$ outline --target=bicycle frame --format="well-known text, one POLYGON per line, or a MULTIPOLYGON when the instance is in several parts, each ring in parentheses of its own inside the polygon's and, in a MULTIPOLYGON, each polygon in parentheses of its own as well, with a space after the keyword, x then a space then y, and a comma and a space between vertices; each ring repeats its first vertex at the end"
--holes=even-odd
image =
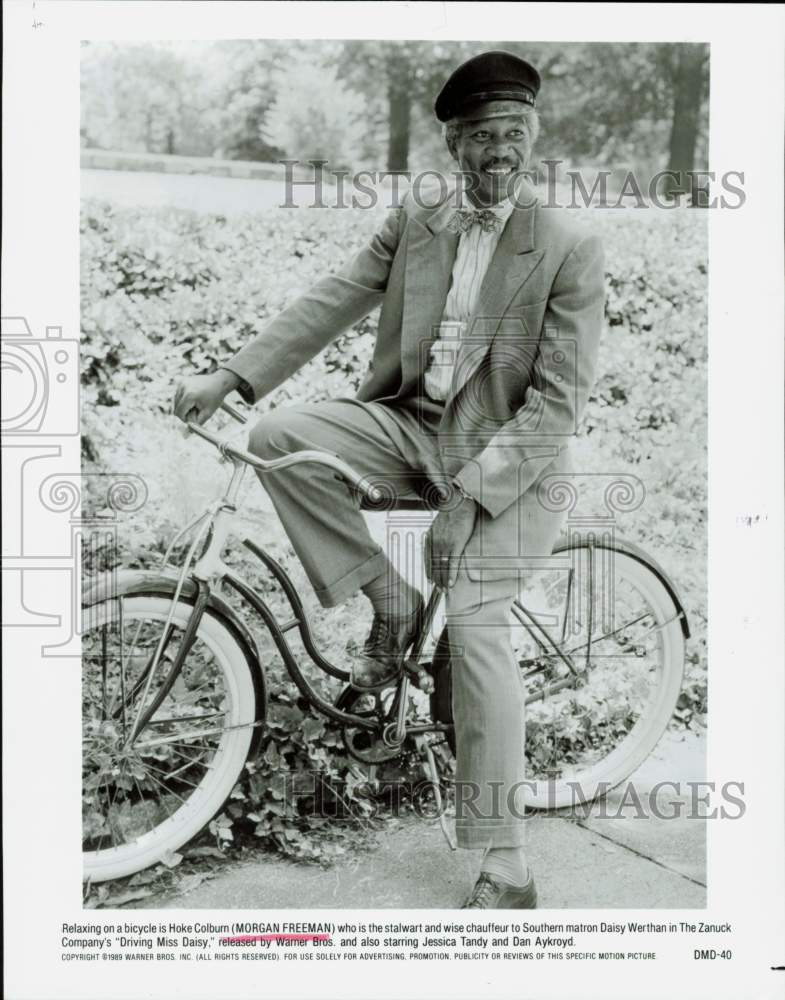
MULTIPOLYGON (((292 580, 275 558, 247 538, 243 543, 262 563, 279 584, 291 607, 293 617, 281 623, 257 590, 222 561, 221 554, 230 534, 236 507, 236 501, 246 467, 243 459, 232 457, 233 473, 226 493, 177 534, 168 547, 161 568, 166 568, 173 549, 181 538, 194 528, 199 529, 180 570, 173 607, 187 577, 196 584, 198 596, 186 626, 182 644, 163 686, 166 690, 170 688, 194 638, 212 590, 225 583, 236 591, 260 617, 271 636, 289 674, 300 692, 315 709, 335 722, 373 732, 379 730, 378 722, 340 710, 320 696, 305 676, 286 637, 286 633, 297 627, 307 654, 318 668, 334 677, 348 682, 350 675, 327 660, 319 651, 312 635, 306 613, 292 580), (212 532, 204 551, 190 569, 195 547, 210 528, 212 532)), ((395 700, 396 711, 395 732, 400 744, 407 734, 414 735, 449 729, 447 724, 435 722, 405 726, 408 678, 405 673, 400 681, 395 700)), ((434 591, 429 602, 418 650, 408 659, 409 669, 421 652, 426 634, 438 606, 441 595, 434 591)), ((154 703, 138 720, 135 729, 139 731, 158 706, 154 703)), ((160 650, 156 650, 155 658, 149 671, 148 682, 152 676, 160 650)), ((168 621, 161 634, 166 634, 168 621)))
MULTIPOLYGON (((413 679, 424 691, 432 677, 420 664, 425 641, 442 598, 442 591, 434 587, 427 602, 422 626, 399 679, 385 724, 341 710, 320 696, 304 674, 285 634, 296 628, 307 654, 317 669, 348 683, 350 674, 328 661, 320 652, 311 633, 308 617, 292 580, 275 558, 248 538, 243 544, 256 556, 279 585, 290 606, 293 615, 282 624, 255 588, 225 564, 220 557, 230 533, 243 478, 248 465, 262 471, 311 460, 333 467, 353 487, 374 501, 374 488, 342 460, 325 452, 298 452, 272 463, 263 461, 192 422, 188 428, 217 447, 225 460, 232 462, 233 471, 225 493, 175 536, 165 553, 161 569, 165 568, 178 541, 194 528, 198 530, 179 573, 170 615, 148 671, 146 685, 149 689, 173 611, 186 580, 189 576, 198 592, 181 646, 157 697, 139 717, 133 727, 131 740, 150 718, 173 683, 193 641, 213 589, 225 583, 237 592, 263 621, 288 672, 301 694, 317 711, 338 724, 378 733, 390 747, 401 746, 408 734, 417 740, 429 732, 450 732, 452 724, 435 721, 407 725, 408 691, 413 679), (198 544, 209 530, 211 534, 196 563, 191 567, 198 544)), ((545 657, 559 659, 568 669, 568 675, 525 697, 525 704, 540 700, 567 687, 578 685, 589 666, 592 643, 590 639, 582 668, 577 667, 570 654, 517 598, 511 609, 545 657)), ((246 420, 231 407, 223 403, 223 408, 238 420, 246 420)), ((594 542, 590 539, 588 545, 590 563, 594 556, 594 542)), ((568 596, 574 571, 569 569, 568 596)), ((590 593, 589 608, 595 603, 590 593)), ((141 703, 146 701, 147 689, 141 703)))
MULTIPOLYGON (((211 591, 225 583, 238 593, 261 619, 271 636, 287 670, 299 691, 316 710, 338 724, 378 732, 379 723, 337 708, 320 696, 305 676, 286 636, 289 631, 297 628, 306 653, 317 668, 335 678, 348 682, 351 675, 333 664, 321 654, 313 637, 305 610, 290 576, 275 558, 251 540, 244 539, 243 544, 264 566, 280 587, 291 608, 292 616, 282 623, 255 588, 223 562, 221 554, 230 534, 238 495, 247 465, 241 457, 230 456, 233 466, 232 476, 224 495, 175 536, 165 554, 162 567, 166 567, 175 545, 187 532, 200 525, 196 541, 212 528, 207 545, 188 574, 195 542, 191 547, 180 572, 178 591, 189 574, 196 585, 199 596, 187 626, 183 644, 194 637, 211 591)), ((406 715, 408 689, 413 677, 422 676, 419 663, 428 633, 442 598, 442 592, 434 587, 427 602, 422 626, 398 683, 392 705, 394 717, 384 728, 383 739, 391 746, 401 745, 408 734, 415 737, 430 732, 447 732, 451 727, 449 723, 437 722, 407 724, 406 715)), ((571 673, 568 678, 553 685, 553 690, 576 683, 580 672, 547 631, 521 602, 516 600, 513 607, 516 616, 542 649, 548 648, 565 663, 571 673)), ((186 657, 187 648, 182 649, 172 670, 186 657)), ((536 700, 551 692, 548 688, 526 700, 536 700)), ((164 685, 171 684, 168 676, 164 685)))

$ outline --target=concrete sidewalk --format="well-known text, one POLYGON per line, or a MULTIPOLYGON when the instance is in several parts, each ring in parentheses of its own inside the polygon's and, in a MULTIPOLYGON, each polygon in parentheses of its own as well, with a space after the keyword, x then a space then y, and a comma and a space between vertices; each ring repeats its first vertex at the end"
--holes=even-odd
MULTIPOLYGON (((671 819, 636 815, 637 808, 623 787, 606 798, 602 816, 597 808, 586 818, 554 813, 534 814, 529 823, 528 854, 538 882, 539 908, 701 908, 706 905, 705 870, 706 821, 683 816, 671 819)), ((357 855, 331 870, 289 862, 269 854, 222 874, 185 894, 151 897, 133 908, 255 909, 310 908, 459 908, 477 875, 479 852, 449 851, 436 821, 415 818, 393 821, 378 850, 357 855)), ((687 782, 705 780, 705 741, 693 736, 683 739, 669 736, 630 780, 637 798, 646 802, 647 793, 660 782, 681 782, 681 790, 666 789, 656 798, 662 814, 669 814, 690 797, 687 782)))

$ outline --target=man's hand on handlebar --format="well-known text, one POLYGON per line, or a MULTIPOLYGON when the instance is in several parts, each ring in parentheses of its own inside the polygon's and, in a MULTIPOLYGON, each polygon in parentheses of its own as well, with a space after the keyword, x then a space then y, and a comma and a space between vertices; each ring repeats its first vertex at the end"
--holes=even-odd
POLYGON ((192 421, 200 425, 204 424, 220 406, 225 396, 239 385, 240 379, 232 372, 225 369, 219 369, 212 374, 191 376, 182 380, 178 386, 174 396, 173 413, 184 422, 192 421))

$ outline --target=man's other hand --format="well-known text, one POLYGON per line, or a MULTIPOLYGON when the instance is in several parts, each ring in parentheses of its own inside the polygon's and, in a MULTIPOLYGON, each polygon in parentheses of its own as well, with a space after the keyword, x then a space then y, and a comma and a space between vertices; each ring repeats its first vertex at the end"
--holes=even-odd
POLYGON ((173 413, 184 422, 192 421, 200 425, 204 424, 220 406, 225 396, 239 384, 240 380, 234 373, 225 369, 220 369, 211 374, 191 376, 180 382, 175 393, 173 405, 173 413))
POLYGON ((478 506, 476 502, 464 496, 460 505, 455 509, 438 513, 424 539, 424 552, 426 575, 435 585, 444 589, 452 587, 457 579, 459 561, 472 535, 475 525, 478 506))

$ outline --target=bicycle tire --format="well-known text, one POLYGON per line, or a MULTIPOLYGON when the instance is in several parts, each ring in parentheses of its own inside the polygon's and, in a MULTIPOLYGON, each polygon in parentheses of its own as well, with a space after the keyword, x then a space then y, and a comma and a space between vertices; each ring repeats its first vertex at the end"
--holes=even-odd
MULTIPOLYGON (((263 704, 247 652, 218 615, 206 609, 179 678, 135 743, 133 751, 121 750, 122 734, 113 742, 112 729, 122 728, 126 734, 125 717, 135 705, 127 690, 140 682, 128 668, 142 662, 135 645, 118 660, 107 655, 107 636, 122 632, 118 648, 125 649, 125 630, 137 623, 137 643, 145 622, 154 623, 144 632, 159 635, 172 605, 170 597, 144 592, 106 600, 86 609, 83 636, 83 726, 85 738, 83 760, 83 865, 85 881, 99 882, 131 875, 161 861, 200 833, 221 810, 241 775, 251 746, 255 726, 262 722, 263 704), (146 814, 164 812, 164 803, 175 797, 181 802, 164 818, 139 832, 146 814), (122 727, 115 708, 107 719, 108 680, 114 678, 112 705, 121 689, 122 727), (96 711, 95 660, 100 660, 101 711, 96 711), (129 832, 123 842, 115 843, 118 828, 129 832), (99 766, 107 773, 96 783, 99 766), (182 706, 193 715, 176 715, 182 706), (139 778, 145 765, 150 773, 139 778), (98 640, 100 655, 93 655, 98 640), (101 827, 101 810, 107 822, 101 827)), ((181 597, 172 615, 173 636, 184 628, 194 605, 181 597)), ((154 638, 145 649, 153 649, 154 638)))
MULTIPOLYGON (((644 710, 623 739, 606 754, 588 766, 574 770, 566 776, 539 778, 531 772, 531 746, 527 745, 527 783, 524 789, 524 803, 531 808, 541 810, 561 808, 600 797, 619 785, 639 767, 655 748, 672 718, 681 690, 684 669, 685 643, 677 606, 670 591, 655 572, 639 559, 620 551, 605 549, 605 553, 611 552, 615 584, 626 579, 644 596, 655 621, 655 630, 661 639, 662 663, 655 689, 644 710)), ((438 640, 434 656, 438 689, 432 701, 441 721, 445 721, 451 698, 449 688, 450 670, 443 670, 449 662, 449 637, 446 627, 438 640)), ((587 549, 568 549, 561 554, 572 558, 586 554, 587 549)), ((453 730, 447 740, 455 753, 455 735, 453 730)))

